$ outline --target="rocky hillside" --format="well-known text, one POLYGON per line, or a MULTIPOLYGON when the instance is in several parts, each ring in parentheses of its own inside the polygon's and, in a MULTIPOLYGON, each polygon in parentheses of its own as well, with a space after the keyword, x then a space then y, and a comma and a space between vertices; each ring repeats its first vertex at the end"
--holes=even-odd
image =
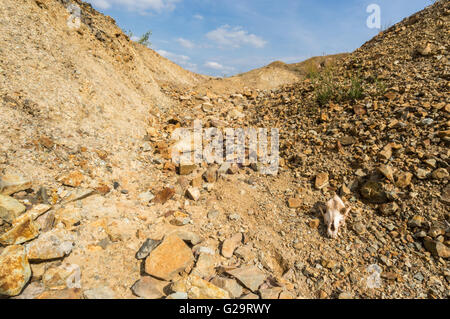
POLYGON ((3 0, 0 5, 0 99, 0 295, 9 298, 336 298, 449 298, 449 173, 449 34, 450 4, 442 0, 380 34, 353 53, 315 66, 277 64, 236 77, 246 80, 213 80, 184 70, 150 50, 130 41, 112 21, 78 0, 83 12, 81 28, 75 31, 67 26, 69 1, 45 0, 3 0), (169 135, 178 127, 191 127, 196 118, 206 127, 275 127, 280 129, 280 169, 276 177, 259 174, 257 165, 173 165, 169 154, 174 144, 169 135), (324 204, 337 193, 351 211, 337 238, 330 238, 322 212, 324 204), (275 87, 295 79, 296 83, 275 87))

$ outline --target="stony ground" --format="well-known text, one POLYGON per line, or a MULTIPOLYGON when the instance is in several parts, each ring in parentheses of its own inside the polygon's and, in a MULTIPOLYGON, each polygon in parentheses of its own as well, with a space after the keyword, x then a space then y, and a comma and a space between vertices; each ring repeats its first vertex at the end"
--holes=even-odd
POLYGON ((0 296, 15 298, 444 298, 450 297, 449 153, 449 3, 443 0, 383 32, 355 52, 327 66, 320 60, 302 81, 269 90, 240 84, 229 87, 190 73, 133 44, 106 18, 85 6, 84 34, 60 30, 65 22, 64 1, 5 1, 2 5, 2 44, 13 38, 14 27, 45 16, 25 33, 14 37, 26 50, 14 57, 13 44, 1 48, 0 159, 0 296), (275 127, 280 129, 280 169, 276 176, 261 175, 257 165, 173 165, 169 154, 175 143, 169 136, 177 127, 192 127, 194 119, 200 119, 205 127, 275 127), (320 207, 337 193, 352 210, 337 239, 329 238, 320 207), (59 89, 52 91, 41 84, 53 74, 59 74, 59 89), (62 55, 49 46, 59 37, 64 37, 62 55), (41 53, 40 61, 21 62, 34 50, 41 53), (80 49, 80 58, 71 59, 69 44, 80 49), (144 71, 133 72, 145 67, 154 78, 144 85, 144 71), (113 78, 121 76, 125 84, 116 84, 113 78), (73 77, 63 75, 69 69, 76 70, 73 77), (42 40, 37 34, 50 30, 42 40), (25 40, 34 38, 37 45, 25 40))

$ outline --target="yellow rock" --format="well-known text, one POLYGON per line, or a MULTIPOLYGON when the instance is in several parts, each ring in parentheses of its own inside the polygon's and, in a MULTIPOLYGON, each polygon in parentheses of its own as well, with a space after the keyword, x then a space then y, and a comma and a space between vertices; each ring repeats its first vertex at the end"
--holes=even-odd
POLYGON ((39 228, 37 224, 29 217, 17 224, 11 229, 0 237, 0 243, 3 245, 15 245, 23 243, 35 238, 39 235, 39 228))
POLYGON ((6 247, 0 256, 0 295, 13 296, 18 295, 29 280, 31 276, 31 269, 26 256, 25 248, 19 245, 6 247))

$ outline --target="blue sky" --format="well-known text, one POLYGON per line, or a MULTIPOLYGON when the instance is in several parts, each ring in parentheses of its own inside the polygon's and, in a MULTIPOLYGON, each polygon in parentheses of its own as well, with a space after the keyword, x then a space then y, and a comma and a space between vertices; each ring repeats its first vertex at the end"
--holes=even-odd
POLYGON ((263 66, 277 60, 289 63, 299 62, 313 56, 353 51, 378 33, 379 29, 368 27, 366 21, 371 14, 365 11, 370 4, 377 4, 380 8, 382 28, 396 23, 431 4, 432 0, 248 0, 86 0, 99 11, 114 18, 120 28, 139 36, 149 30, 153 33, 150 39, 152 43, 151 48, 185 68, 198 73, 217 76, 232 75, 263 66))

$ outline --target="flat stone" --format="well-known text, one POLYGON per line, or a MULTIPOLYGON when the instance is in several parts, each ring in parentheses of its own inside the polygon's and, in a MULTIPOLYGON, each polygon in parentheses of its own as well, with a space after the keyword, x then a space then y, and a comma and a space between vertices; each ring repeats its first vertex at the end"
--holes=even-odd
POLYGON ((19 295, 23 288, 27 283, 31 277, 31 269, 26 254, 25 250, 22 246, 16 245, 5 247, 0 256, 0 295, 13 296, 19 295))
POLYGON ((380 160, 385 161, 389 160, 392 156, 392 148, 391 144, 387 144, 382 150, 383 151, 380 151, 378 155, 380 159, 380 160))
POLYGON ((238 233, 227 239, 223 242, 221 253, 226 258, 230 258, 232 257, 235 250, 241 243, 243 238, 242 233, 238 233))
POLYGON ((211 277, 215 275, 215 268, 217 260, 216 256, 208 253, 201 253, 198 258, 194 268, 191 273, 201 278, 207 278, 211 277))
POLYGON ((21 215, 13 221, 13 225, 17 225, 22 223, 27 219, 35 220, 40 216, 48 211, 52 208, 50 205, 44 204, 38 204, 31 209, 25 213, 21 215))
POLYGON ((173 299, 177 300, 184 299, 188 299, 188 297, 187 293, 183 292, 175 292, 177 293, 173 293, 166 297, 168 298, 165 299, 173 299))
POLYGON ((20 295, 10 298, 12 299, 34 299, 45 291, 45 287, 42 283, 38 282, 32 282, 26 286, 20 294, 20 295))
POLYGON ((172 288, 175 292, 182 292, 187 293, 189 299, 230 299, 230 295, 226 290, 222 289, 211 283, 206 281, 199 277, 191 274, 186 278, 181 280, 173 285, 172 288))
POLYGON ((80 288, 81 288, 81 270, 79 266, 75 264, 63 263, 62 265, 56 266, 51 267, 46 270, 42 277, 42 282, 47 288, 52 289, 80 288))
POLYGON ((14 219, 15 219, 26 210, 26 207, 14 198, 4 195, 0 195, 0 218, 5 221, 11 224, 14 219))
POLYGON ((0 244, 5 245, 3 246, 21 244, 31 240, 35 238, 39 235, 39 228, 37 224, 29 217, 20 222, 16 224, 8 231, 1 236, 0 237, 0 244))
POLYGON ((144 259, 150 254, 152 250, 158 246, 161 242, 160 240, 154 240, 149 238, 144 242, 136 254, 136 259, 140 260, 144 259))
POLYGON ((186 195, 188 198, 193 200, 196 201, 200 198, 200 192, 198 188, 194 187, 189 187, 186 191, 186 195))
POLYGON ((148 203, 153 200, 155 196, 149 191, 145 192, 143 192, 138 195, 138 200, 143 203, 148 203))
POLYGON ((249 289, 254 292, 258 290, 259 286, 265 281, 266 275, 260 270, 254 266, 245 266, 240 268, 228 271, 226 272, 236 278, 240 282, 249 289))
POLYGON ((31 188, 32 184, 31 180, 27 179, 21 175, 16 173, 11 173, 13 174, 7 174, 1 177, 0 178, 0 194, 6 195, 10 195, 20 191, 25 190, 31 188))
POLYGON ((190 265, 191 265, 194 259, 191 249, 178 236, 170 235, 165 238, 159 246, 154 249, 147 258, 145 262, 145 272, 155 277, 165 280, 170 280, 175 278, 178 273, 182 272, 190 265))
POLYGON ((394 182, 393 171, 392 167, 387 165, 381 165, 378 167, 378 171, 389 180, 392 182, 394 182))
POLYGON ((175 195, 175 190, 172 188, 164 188, 163 190, 157 193, 153 201, 155 203, 160 204, 164 204, 175 195))
POLYGON ((181 164, 179 167, 179 174, 182 175, 188 175, 192 173, 197 167, 198 166, 194 164, 190 165, 185 165, 181 164))
POLYGON ((281 287, 274 287, 272 288, 263 289, 259 290, 259 292, 262 300, 263 299, 278 299, 282 289, 281 287))
POLYGON ((440 168, 434 171, 433 171, 431 175, 433 179, 437 179, 439 180, 443 179, 447 179, 449 178, 449 174, 446 168, 440 168))
POLYGON ((61 258, 67 255, 72 251, 74 240, 74 236, 68 231, 64 229, 54 229, 42 234, 35 240, 31 242, 26 245, 27 256, 29 260, 35 261, 48 260, 54 259, 61 258))
POLYGON ((425 248, 434 255, 445 259, 450 258, 450 248, 448 247, 444 244, 440 242, 432 240, 425 240, 424 243, 425 248))
POLYGON ((87 290, 86 289, 83 293, 84 297, 87 299, 115 299, 117 298, 116 293, 109 287, 105 286, 102 286, 87 290))
POLYGON ((299 208, 302 204, 302 200, 298 198, 289 198, 288 201, 288 207, 291 208, 299 208))
POLYGON ((159 299, 165 297, 167 293, 163 292, 170 283, 170 282, 158 280, 152 277, 148 276, 142 276, 131 288, 132 292, 137 296, 146 299, 159 299))
POLYGON ((321 189, 327 186, 328 186, 329 181, 329 177, 328 173, 324 172, 317 174, 315 180, 315 186, 317 189, 321 189))
POLYGON ((169 234, 172 235, 174 235, 186 242, 190 242, 194 246, 202 242, 204 239, 200 236, 195 233, 185 230, 177 230, 169 234))
POLYGON ((216 285, 216 286, 225 290, 230 294, 230 297, 235 298, 239 298, 243 293, 243 287, 237 283, 238 282, 234 279, 220 277, 216 277, 211 280, 212 284, 216 285))
POLYGON ((414 175, 408 172, 402 172, 397 175, 396 184, 396 186, 400 188, 404 188, 408 187, 411 183, 412 177, 414 175))

